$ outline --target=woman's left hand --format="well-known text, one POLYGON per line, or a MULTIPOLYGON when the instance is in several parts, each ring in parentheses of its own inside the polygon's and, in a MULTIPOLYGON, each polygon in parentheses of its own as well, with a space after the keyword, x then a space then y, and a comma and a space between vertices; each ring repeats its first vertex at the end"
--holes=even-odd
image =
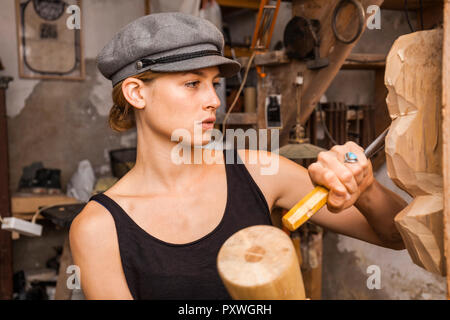
POLYGON ((361 194, 365 192, 369 186, 371 186, 374 180, 371 162, 365 157, 363 149, 354 142, 348 142, 344 145, 335 146, 328 151, 319 153, 317 162, 310 165, 308 169, 309 176, 314 184, 326 187, 329 191, 327 206, 329 211, 334 212, 339 212, 355 204, 361 194), (357 157, 358 161, 354 163, 344 163, 346 152, 353 152, 357 157))

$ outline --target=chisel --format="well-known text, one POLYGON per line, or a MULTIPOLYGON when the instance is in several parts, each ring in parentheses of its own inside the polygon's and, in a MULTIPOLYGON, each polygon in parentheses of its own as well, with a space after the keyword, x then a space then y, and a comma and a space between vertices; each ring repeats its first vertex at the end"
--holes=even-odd
MULTIPOLYGON (((307 195, 283 216, 282 222, 285 227, 291 231, 294 231, 307 221, 313 215, 326 204, 329 191, 325 187, 317 186, 307 195)), ((365 149, 364 154, 369 159, 384 147, 385 139, 389 129, 388 127, 365 149)))

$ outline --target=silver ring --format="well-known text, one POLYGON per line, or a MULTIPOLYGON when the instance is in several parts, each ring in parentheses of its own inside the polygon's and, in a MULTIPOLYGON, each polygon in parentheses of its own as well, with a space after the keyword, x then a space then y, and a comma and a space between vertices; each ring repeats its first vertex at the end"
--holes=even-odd
POLYGON ((344 162, 347 163, 354 163, 358 162, 358 159, 355 153, 351 152, 347 152, 345 155, 345 159, 344 162))

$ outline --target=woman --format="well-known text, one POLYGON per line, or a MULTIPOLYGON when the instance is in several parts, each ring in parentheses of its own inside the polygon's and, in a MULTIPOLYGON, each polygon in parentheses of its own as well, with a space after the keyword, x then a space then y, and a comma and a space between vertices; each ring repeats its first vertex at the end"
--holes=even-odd
POLYGON ((245 164, 223 164, 225 152, 213 150, 204 153, 205 159, 197 164, 176 164, 170 156, 178 141, 171 141, 172 132, 181 128, 194 136, 194 125, 201 125, 202 136, 182 142, 193 150, 210 142, 209 133, 213 126, 216 111, 220 104, 215 89, 220 76, 230 76, 238 72, 240 66, 235 62, 223 57, 223 38, 219 30, 206 20, 178 13, 166 13, 146 16, 134 21, 119 32, 102 51, 98 58, 98 66, 103 75, 112 81, 114 105, 110 114, 110 124, 115 130, 123 131, 137 125, 137 157, 135 166, 111 188, 102 194, 95 195, 73 222, 70 231, 70 243, 75 264, 80 267, 81 285, 87 299, 230 299, 216 271, 216 257, 222 243, 240 229, 256 224, 270 224, 270 209, 275 206, 290 209, 318 183, 330 189, 327 206, 312 217, 311 221, 330 230, 378 245, 394 249, 403 249, 404 245, 394 225, 394 217, 406 204, 403 200, 383 187, 374 179, 371 164, 365 157, 362 149, 352 142, 320 154, 317 162, 306 169, 280 156, 278 172, 272 175, 261 175, 261 163, 250 163, 250 155, 259 156, 263 151, 238 150, 234 152, 235 160, 242 159, 245 164), (360 160, 355 163, 343 163, 344 155, 351 150, 360 160), (208 164, 212 158, 223 160, 208 164))

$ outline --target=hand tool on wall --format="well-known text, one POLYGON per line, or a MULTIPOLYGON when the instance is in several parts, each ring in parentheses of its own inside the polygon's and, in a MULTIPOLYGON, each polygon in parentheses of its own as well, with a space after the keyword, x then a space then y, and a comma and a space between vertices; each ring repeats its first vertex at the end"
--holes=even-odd
POLYGON ((321 58, 320 55, 320 41, 319 34, 315 32, 311 22, 308 18, 307 21, 308 28, 309 28, 314 39, 314 56, 313 60, 309 60, 307 63, 307 68, 312 70, 319 69, 326 67, 329 65, 329 59, 327 58, 321 58))
POLYGON ((334 34, 336 38, 341 42, 346 44, 350 44, 356 41, 359 37, 363 31, 365 19, 365 13, 363 5, 359 1, 355 0, 341 0, 336 6, 333 14, 331 26, 334 34), (337 26, 337 18, 341 10, 346 4, 350 4, 354 6, 358 14, 358 27, 357 31, 350 39, 346 39, 339 34, 337 26))
POLYGON ((320 21, 315 19, 310 19, 300 16, 295 16, 287 23, 284 33, 284 44, 288 57, 302 60, 308 59, 307 66, 311 70, 324 68, 330 64, 328 58, 320 58, 320 39, 319 34, 320 26, 320 21))
MULTIPOLYGON (((294 231, 308 220, 319 210, 326 204, 328 196, 329 190, 321 186, 317 186, 290 210, 283 216, 282 221, 283 225, 291 231, 294 231)), ((388 126, 365 150, 365 156, 369 159, 384 147, 385 138, 389 130, 388 126)))
POLYGON ((255 26, 251 47, 252 50, 268 50, 275 25, 275 24, 281 0, 277 0, 275 4, 271 4, 276 1, 266 0, 261 0, 260 6, 257 18, 256 27, 255 26))

